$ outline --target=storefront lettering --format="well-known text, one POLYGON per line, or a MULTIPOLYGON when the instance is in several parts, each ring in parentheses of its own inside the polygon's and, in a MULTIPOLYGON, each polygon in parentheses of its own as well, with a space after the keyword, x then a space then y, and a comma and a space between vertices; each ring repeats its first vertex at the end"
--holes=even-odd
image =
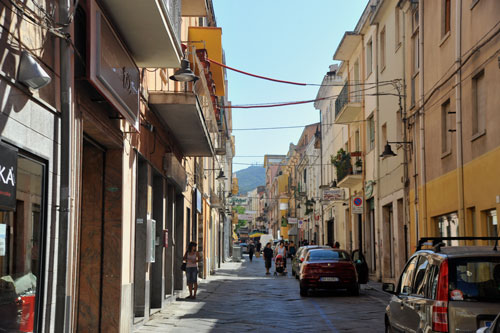
POLYGON ((11 166, 8 170, 7 177, 5 177, 6 169, 6 167, 0 165, 0 179, 5 185, 9 185, 9 182, 11 186, 15 186, 14 173, 14 168, 12 167, 11 166))

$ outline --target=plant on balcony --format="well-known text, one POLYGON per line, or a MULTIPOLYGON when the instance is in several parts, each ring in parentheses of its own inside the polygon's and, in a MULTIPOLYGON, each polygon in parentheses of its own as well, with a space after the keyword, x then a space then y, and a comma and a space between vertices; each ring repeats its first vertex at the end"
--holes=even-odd
POLYGON ((312 213, 313 211, 313 209, 308 207, 307 209, 306 207, 305 215, 308 215, 312 213))
POLYGON ((355 170, 357 174, 360 174, 362 171, 362 160, 358 158, 355 163, 355 170))
POLYGON ((351 160, 350 154, 343 149, 341 149, 343 148, 339 149, 336 155, 332 155, 331 158, 331 163, 335 166, 337 173, 337 180, 340 181, 346 176, 351 173, 352 173, 352 169, 351 160))

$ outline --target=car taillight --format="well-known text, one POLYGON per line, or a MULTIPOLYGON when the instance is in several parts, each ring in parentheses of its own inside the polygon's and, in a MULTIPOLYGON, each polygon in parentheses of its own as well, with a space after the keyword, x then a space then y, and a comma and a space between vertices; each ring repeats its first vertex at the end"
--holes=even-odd
POLYGON ((314 264, 306 264, 303 269, 303 273, 306 274, 311 274, 319 272, 321 268, 321 266, 314 264))
POLYGON ((446 260, 441 264, 440 271, 438 281, 437 291, 437 295, 432 308, 432 327, 434 331, 439 332, 448 332, 448 261, 446 260))

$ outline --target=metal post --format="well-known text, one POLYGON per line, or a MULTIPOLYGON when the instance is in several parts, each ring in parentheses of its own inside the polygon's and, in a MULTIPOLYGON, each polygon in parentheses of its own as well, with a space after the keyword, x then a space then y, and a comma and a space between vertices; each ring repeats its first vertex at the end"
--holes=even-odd
MULTIPOLYGON (((72 54, 68 40, 60 40, 60 92, 61 114, 61 153, 60 176, 60 192, 59 215, 58 244, 57 267, 56 304, 54 330, 57 332, 70 332, 70 296, 67 296, 68 247, 70 217, 71 213, 71 140, 72 135, 71 130, 71 126, 73 118, 72 101, 72 79, 71 60, 72 54)), ((70 0, 59 0, 59 17, 61 23, 69 23, 70 11, 70 0)), ((63 27, 63 32, 69 35, 70 27, 68 25, 63 27)))

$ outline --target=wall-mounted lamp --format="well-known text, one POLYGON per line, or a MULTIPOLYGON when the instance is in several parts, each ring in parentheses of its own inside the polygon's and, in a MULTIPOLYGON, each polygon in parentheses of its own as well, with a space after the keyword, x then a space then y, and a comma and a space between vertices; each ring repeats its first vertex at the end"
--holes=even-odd
POLYGON ((335 180, 333 180, 330 185, 330 188, 337 188, 338 186, 337 185, 337 181, 335 180))
POLYGON ((35 90, 39 89, 45 86, 51 82, 51 77, 47 73, 35 59, 26 51, 22 51, 18 72, 18 81, 35 90))
POLYGON ((397 154, 393 152, 391 147, 390 144, 407 144, 412 145, 412 142, 387 142, 384 148, 384 152, 379 156, 383 158, 387 157, 396 156, 397 156, 397 154))
POLYGON ((170 78, 171 80, 183 82, 193 82, 198 81, 199 77, 195 75, 192 71, 190 67, 190 61, 185 58, 181 60, 181 68, 176 71, 170 78))

